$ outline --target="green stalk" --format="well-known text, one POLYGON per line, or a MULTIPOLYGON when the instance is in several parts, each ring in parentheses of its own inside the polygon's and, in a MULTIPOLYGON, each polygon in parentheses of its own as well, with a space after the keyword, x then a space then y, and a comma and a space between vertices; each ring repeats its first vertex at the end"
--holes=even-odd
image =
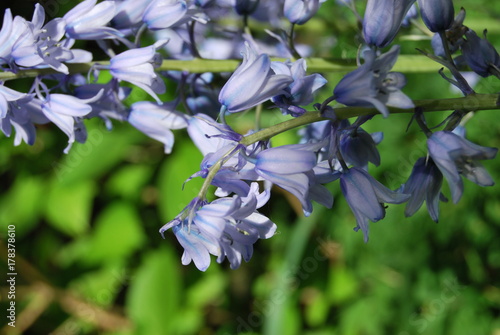
MULTIPOLYGON (((192 73, 198 73, 211 72, 215 73, 228 72, 233 72, 240 64, 242 60, 234 59, 225 60, 203 59, 196 58, 192 60, 164 60, 157 71, 186 71, 192 73)), ((408 73, 416 73, 437 72, 440 67, 437 63, 420 55, 400 55, 397 62, 392 70, 408 73)), ((352 59, 306 58, 307 65, 309 73, 320 72, 337 72, 346 73, 357 68, 356 61, 352 59)), ((33 69, 21 70, 17 73, 7 72, 0 72, 0 81, 4 81, 21 78, 32 78, 41 75, 55 74, 59 72, 49 68, 43 69, 33 69)), ((104 67, 109 66, 110 61, 95 61, 97 62, 67 64, 70 74, 81 73, 86 73, 91 69, 93 65, 98 64, 104 67)), ((272 58, 273 61, 283 61, 283 58, 272 58)))
MULTIPOLYGON (((432 112, 452 110, 464 110, 468 111, 491 110, 496 110, 500 109, 500 94, 473 94, 463 98, 416 100, 414 102, 415 108, 419 108, 422 112, 432 112)), ((297 127, 327 119, 321 115, 320 111, 310 111, 299 117, 282 122, 252 134, 246 136, 239 142, 246 146, 256 142, 271 138, 276 135, 286 131, 297 127)), ((344 119, 364 115, 375 115, 379 113, 375 108, 347 107, 335 109, 335 113, 338 119, 344 119)), ((415 109, 401 109, 388 107, 391 114, 408 113, 413 113, 415 109)))

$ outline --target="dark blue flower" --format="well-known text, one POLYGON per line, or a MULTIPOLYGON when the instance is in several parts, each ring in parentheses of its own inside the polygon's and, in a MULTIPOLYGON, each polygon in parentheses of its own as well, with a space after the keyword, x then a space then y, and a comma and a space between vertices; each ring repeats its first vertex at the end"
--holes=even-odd
POLYGON ((441 191, 443 176, 439 169, 431 158, 427 157, 422 157, 417 160, 414 166, 408 181, 403 185, 402 190, 403 193, 411 195, 406 206, 405 213, 406 217, 412 216, 422 205, 425 199, 429 214, 434 221, 438 223, 439 211, 439 202, 440 198, 443 198, 441 191))
POLYGON ((369 162, 370 162, 377 166, 380 165, 380 155, 376 146, 383 138, 383 133, 374 133, 372 136, 362 129, 357 127, 350 127, 340 131, 340 150, 344 160, 349 164, 362 168, 366 168, 369 162), (373 140, 375 136, 378 141, 373 140))
POLYGON ((452 0, 418 0, 418 4, 420 9, 421 16, 426 26, 433 32, 437 32, 444 31, 451 27, 454 20, 454 9, 452 0))
POLYGON ((361 168, 354 167, 342 172, 340 179, 341 190, 356 218, 357 226, 353 229, 357 232, 360 228, 364 235, 364 242, 368 241, 369 228, 368 221, 376 222, 384 218, 385 214, 384 203, 400 204, 408 200, 410 195, 400 193, 390 190, 376 180, 361 168))
POLYGON ((363 37, 368 45, 382 48, 390 44, 398 32, 404 18, 406 14, 415 0, 368 0, 363 22, 363 37))
POLYGON ((429 154, 446 179, 450 188, 453 202, 456 203, 460 200, 463 192, 463 183, 460 174, 468 179, 481 186, 492 186, 494 183, 491 177, 483 166, 479 162, 479 160, 488 159, 492 159, 496 156, 498 149, 490 147, 483 147, 475 144, 456 134, 449 131, 437 131, 427 141, 429 154))
POLYGON ((486 38, 481 39, 474 31, 470 30, 465 33, 466 39, 461 47, 462 53, 467 64, 473 71, 483 77, 487 77, 495 73, 500 79, 500 56, 496 49, 486 38))

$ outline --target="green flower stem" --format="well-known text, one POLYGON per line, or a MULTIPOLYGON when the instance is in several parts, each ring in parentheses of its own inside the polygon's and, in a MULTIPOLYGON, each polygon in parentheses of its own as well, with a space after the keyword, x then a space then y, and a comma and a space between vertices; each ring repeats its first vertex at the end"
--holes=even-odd
MULTIPOLYGON (((196 58, 192 60, 164 60, 161 66, 157 68, 157 71, 186 71, 192 73, 197 73, 212 72, 216 73, 227 72, 233 72, 239 65, 242 61, 236 59, 222 60, 206 59, 196 58)), ((420 55, 400 55, 393 69, 395 71, 410 73, 414 73, 437 72, 441 66, 435 62, 420 55)), ((312 58, 306 58, 309 73, 320 72, 338 72, 345 73, 357 68, 355 59, 334 59, 312 58)), ((4 81, 21 78, 32 78, 41 75, 55 74, 59 72, 49 68, 43 69, 33 69, 21 70, 15 74, 11 72, 0 72, 0 81, 4 81)), ((108 66, 110 61, 96 61, 98 62, 67 64, 70 74, 81 73, 86 73, 96 64, 103 66, 108 66)), ((286 60, 282 58, 272 58, 272 60, 281 61, 286 60)))
MULTIPOLYGON (((439 100, 435 99, 421 100, 414 100, 415 107, 424 112, 432 112, 454 110, 465 110, 469 111, 490 110, 496 110, 500 109, 500 94, 474 94, 461 98, 443 99, 439 100)), ((327 119, 321 115, 320 111, 310 111, 299 117, 282 122, 252 134, 246 136, 239 142, 246 146, 259 141, 271 138, 276 135, 288 130, 301 126, 327 119)), ((335 113, 338 119, 344 119, 364 115, 375 115, 379 113, 375 108, 345 107, 335 109, 335 113)), ((415 109, 401 109, 388 107, 391 114, 408 113, 413 113, 415 109)))

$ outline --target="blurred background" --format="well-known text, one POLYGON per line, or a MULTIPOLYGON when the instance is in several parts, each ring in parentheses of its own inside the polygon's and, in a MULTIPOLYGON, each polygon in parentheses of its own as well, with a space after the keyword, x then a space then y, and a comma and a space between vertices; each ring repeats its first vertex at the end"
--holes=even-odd
MULTIPOLYGON (((192 180, 182 189, 183 181, 197 171, 202 157, 183 131, 176 131, 176 144, 171 155, 164 155, 162 144, 148 138, 127 124, 114 123, 114 129, 108 132, 100 120, 88 120, 88 143, 75 144, 68 155, 62 154, 68 138, 54 126, 40 126, 35 146, 13 146, 13 139, 0 135, 0 239, 2 277, 6 272, 7 226, 14 225, 16 236, 16 328, 0 325, 1 334, 180 334, 226 335, 239 333, 256 334, 359 335, 412 334, 500 335, 500 190, 498 186, 482 188, 466 180, 464 196, 458 204, 441 203, 440 223, 433 223, 424 207, 411 218, 404 218, 404 206, 389 206, 385 220, 370 225, 370 241, 365 245, 361 233, 354 233, 355 219, 335 182, 328 187, 336 197, 331 211, 317 206, 309 218, 302 217, 290 196, 276 188, 272 201, 261 210, 278 225, 278 232, 273 238, 257 242, 252 260, 235 271, 214 262, 204 274, 192 265, 181 266, 182 249, 169 230, 163 240, 157 230, 177 215, 199 190, 201 180, 192 180)), ((370 166, 370 171, 386 186, 395 189, 405 182, 415 161, 426 153, 424 137, 414 124, 406 131, 410 115, 392 115, 388 120, 378 116, 365 127, 368 132, 383 131, 385 136, 379 147, 382 159, 381 167, 370 166)), ((322 7, 317 18, 297 30, 298 42, 312 41, 320 35, 331 36, 330 56, 355 58, 357 48, 355 24, 348 10, 329 0, 322 7)), ((500 3, 485 1, 455 1, 455 9, 467 8, 466 24, 478 32, 488 27, 488 39, 500 49, 500 3)), ((408 84, 404 91, 414 99, 435 99, 460 96, 436 73, 407 73, 408 84)), ((500 125, 497 111, 477 112, 467 125, 467 139, 484 146, 500 146, 500 125)), ((413 54, 416 47, 429 50, 429 40, 414 28, 406 28, 397 42, 402 45, 402 53, 413 54)), ((481 79, 475 90, 481 93, 500 92, 498 79, 481 79)), ((60 0, 43 4, 53 9, 50 16, 62 16, 74 3, 60 0)), ((30 18, 34 1, 15 1, 14 13, 30 18)), ((495 180, 500 182, 500 159, 483 162, 495 180)), ((324 74, 331 82, 318 99, 325 98, 344 73, 324 74)), ((296 142, 296 130, 276 137, 275 145, 296 142)), ((6 281, 2 279, 0 309, 4 315, 8 306, 6 281)), ((441 112, 428 116, 429 126, 437 126, 450 112, 441 112)), ((281 117, 278 110, 265 110, 264 119, 274 121, 281 117)), ((22 80, 10 86, 20 90, 31 83, 22 80)), ((138 91, 132 99, 145 99, 138 91)), ((244 117, 233 121, 244 125, 244 117)), ((449 195, 446 182, 442 190, 449 195)))

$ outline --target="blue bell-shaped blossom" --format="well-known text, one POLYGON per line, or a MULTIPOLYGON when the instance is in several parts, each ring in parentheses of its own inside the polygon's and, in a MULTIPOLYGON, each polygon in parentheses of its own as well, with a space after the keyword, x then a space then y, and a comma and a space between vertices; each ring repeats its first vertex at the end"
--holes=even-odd
POLYGON ((433 32, 437 32, 444 31, 451 27, 454 20, 454 9, 452 0, 418 0, 418 4, 420 9, 421 16, 426 26, 433 32))
POLYGON ((476 73, 483 77, 487 77, 493 74, 500 78, 500 55, 490 42, 485 38, 481 39, 474 31, 470 30, 465 33, 466 39, 462 45, 461 48, 463 56, 468 66, 476 73))
POLYGON ((382 48, 390 44, 398 32, 407 12, 415 1, 416 0, 368 0, 363 21, 363 37, 368 45, 382 48))
POLYGON ((291 23, 301 25, 305 23, 315 15, 319 8, 322 1, 318 0, 285 0, 284 5, 284 15, 291 23))
POLYGON ((494 182, 489 174, 479 161, 485 159, 492 159, 496 156, 498 149, 496 148, 479 146, 452 132, 448 131, 437 131, 428 138, 427 143, 429 154, 446 179, 450 188, 453 202, 456 203, 460 200, 463 192, 463 183, 460 174, 473 182, 481 186, 492 186, 494 182))
POLYGON ((334 96, 338 102, 347 106, 370 107, 374 107, 386 117, 390 114, 386 106, 408 109, 414 107, 412 100, 404 94, 401 90, 406 83, 404 75, 397 72, 389 72, 395 63, 399 54, 400 47, 395 45, 387 52, 377 57, 374 51, 369 49, 364 52, 365 63, 355 70, 349 73, 338 83, 333 92, 334 96))
POLYGON ((157 60, 156 49, 162 46, 167 42, 163 41, 158 41, 153 45, 146 47, 128 50, 125 51, 111 58, 109 68, 111 75, 116 79, 126 81, 141 88, 153 97, 158 103, 162 103, 157 95, 158 94, 164 93, 166 89, 164 81, 156 74, 154 64, 157 60))
POLYGON ((412 195, 408 200, 405 210, 405 216, 408 217, 412 216, 422 205, 425 199, 428 212, 434 222, 438 222, 439 214, 439 202, 440 198, 445 198, 441 195, 441 191, 443 176, 441 172, 434 162, 431 157, 422 157, 418 159, 413 168, 410 176, 408 180, 402 187, 402 193, 412 195))
POLYGON ((79 137, 74 132, 78 129, 75 125, 75 118, 81 118, 86 116, 91 112, 92 108, 89 104, 98 100, 102 95, 104 91, 100 91, 97 95, 90 99, 80 99, 73 96, 62 94, 50 94, 44 98, 39 95, 39 98, 43 98, 42 109, 43 114, 51 121, 55 124, 69 137, 68 144, 64 151, 67 154, 73 143, 79 137))
POLYGON ((343 159, 349 164, 362 168, 366 168, 369 162, 373 163, 376 166, 380 165, 380 155, 376 146, 383 138, 383 133, 375 133, 372 135, 360 128, 351 127, 340 131, 340 149, 343 159), (376 138, 379 141, 375 141, 376 138))
POLYGON ((165 153, 168 154, 171 152, 174 142, 174 135, 171 130, 174 129, 182 129, 187 127, 188 123, 186 115, 175 110, 173 105, 163 104, 165 105, 160 105, 147 101, 140 101, 133 104, 128 118, 128 122, 145 134, 161 142, 165 145, 165 153))
POLYGON ((205 271, 211 263, 210 254, 217 256, 217 261, 221 263, 227 257, 233 269, 238 268, 243 260, 247 261, 252 257, 253 245, 257 240, 272 237, 276 229, 276 225, 263 215, 257 212, 257 208, 265 204, 266 197, 262 197, 258 190, 258 184, 254 183, 246 196, 239 196, 219 198, 210 203, 196 198, 173 220, 162 227, 159 232, 163 235, 170 227, 185 250, 182 257, 182 264, 186 265, 193 261, 198 270, 205 271))
POLYGON ((385 212, 384 203, 400 204, 408 200, 410 195, 396 192, 389 189, 377 181, 365 171, 360 168, 354 167, 342 172, 340 179, 341 190, 356 218, 357 225, 354 229, 355 231, 362 230, 364 237, 364 242, 368 241, 369 228, 368 221, 377 222, 385 217, 385 212))
POLYGON ((235 0, 234 8, 235 10, 238 14, 243 16, 252 14, 257 9, 260 0, 235 0))
POLYGON ((113 18, 115 16, 116 6, 114 1, 104 1, 97 4, 97 0, 85 0, 74 7, 63 16, 64 22, 66 23, 65 28, 66 34, 70 39, 91 40, 95 40, 112 38, 120 33, 115 29, 106 26, 113 18))
POLYGON ((305 106, 313 102, 315 92, 327 83, 327 80, 319 74, 306 75, 307 66, 305 59, 300 59, 293 63, 273 62, 271 66, 276 74, 290 75, 293 79, 293 82, 287 87, 285 89, 286 94, 279 95, 272 98, 272 101, 279 107, 283 114, 289 114, 295 117, 299 116, 306 112, 304 108, 299 106, 305 106))
POLYGON ((243 62, 234 72, 222 88, 219 95, 219 101, 225 110, 231 113, 245 110, 255 106, 277 95, 287 93, 283 90, 294 81, 290 75, 275 74, 271 67, 271 60, 267 54, 263 54, 259 55, 252 49, 248 43, 245 43, 245 50, 243 54, 243 62))
POLYGON ((310 213, 312 210, 311 198, 309 196, 310 187, 315 184, 313 168, 317 165, 317 159, 316 152, 324 145, 324 141, 316 143, 308 144, 300 144, 286 145, 274 148, 269 148, 258 153, 255 158, 255 170, 259 176, 286 190, 296 197, 301 202, 303 209, 306 214, 310 213))

